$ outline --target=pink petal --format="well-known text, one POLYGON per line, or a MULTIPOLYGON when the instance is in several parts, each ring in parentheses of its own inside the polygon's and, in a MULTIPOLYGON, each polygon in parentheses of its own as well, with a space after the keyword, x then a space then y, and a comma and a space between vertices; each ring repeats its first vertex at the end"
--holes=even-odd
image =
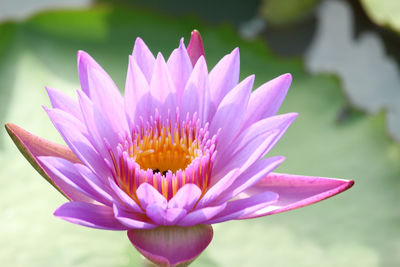
MULTIPOLYGON (((109 183, 111 187, 111 188, 119 199, 121 201, 119 201, 121 205, 125 206, 125 209, 130 211, 132 212, 143 213, 143 211, 139 205, 129 196, 118 186, 116 184, 113 180, 114 179, 109 178, 109 183)), ((118 201, 115 199, 114 197, 114 201, 118 201)))
POLYGON ((180 226, 189 227, 187 226, 192 226, 205 223, 213 218, 225 209, 226 205, 226 202, 221 205, 208 207, 200 208, 202 209, 197 209, 189 213, 181 220, 177 223, 180 226))
POLYGON ((184 90, 187 82, 191 73, 193 68, 182 38, 179 47, 173 51, 169 58, 167 62, 168 69, 171 77, 176 89, 178 101, 184 90))
POLYGON ((205 55, 203 43, 200 33, 196 30, 193 30, 191 34, 191 38, 188 46, 187 51, 191 61, 192 65, 195 66, 198 60, 201 56, 205 57, 205 55))
POLYGON ((250 189, 246 191, 250 194, 255 194, 264 191, 273 191, 280 195, 279 201, 269 208, 254 213, 244 217, 243 219, 263 216, 282 212, 306 206, 330 197, 346 190, 353 186, 354 181, 329 178, 304 176, 284 174, 275 173, 271 173, 250 189))
POLYGON ((295 112, 286 114, 270 117, 255 123, 242 133, 235 139, 235 146, 232 146, 226 151, 217 156, 214 169, 215 174, 222 172, 223 173, 230 169, 240 166, 242 171, 246 170, 251 165, 271 150, 298 115, 295 112))
POLYGON ((125 87, 125 109, 126 115, 129 119, 130 129, 132 129, 135 121, 135 116, 137 112, 144 118, 151 116, 150 112, 144 112, 148 109, 143 108, 151 105, 152 104, 145 101, 150 99, 145 97, 150 91, 149 83, 135 60, 132 56, 129 56, 129 63, 126 82, 125 87))
POLYGON ((217 205, 225 202, 235 197, 247 189, 251 187, 257 183, 269 173, 279 166, 284 160, 284 157, 278 156, 268 158, 259 160, 250 167, 243 173, 238 176, 232 181, 230 186, 224 188, 216 194, 215 200, 211 205, 217 205))
POLYGON ((141 206, 144 209, 146 209, 148 205, 152 204, 156 204, 162 206, 160 207, 166 208, 167 206, 167 202, 166 198, 162 195, 151 185, 147 183, 142 183, 138 188, 136 192, 138 198, 141 206))
POLYGON ((184 119, 187 113, 192 114, 197 113, 202 123, 204 123, 207 118, 208 111, 208 107, 210 103, 210 91, 208 80, 208 72, 207 65, 203 56, 197 62, 193 70, 187 83, 180 102, 180 109, 181 115, 184 119))
POLYGON ((146 78, 148 83, 150 83, 153 71, 155 60, 154 56, 149 49, 142 39, 138 37, 135 42, 134 48, 133 51, 132 56, 142 71, 146 78))
POLYGON ((99 108, 95 106, 85 93, 82 91, 77 91, 78 95, 79 102, 82 112, 86 128, 89 133, 87 136, 88 139, 95 148, 98 151, 102 158, 105 158, 111 161, 110 153, 107 147, 104 142, 104 140, 108 140, 107 141, 113 149, 118 145, 120 139, 119 138, 117 132, 110 130, 110 127, 107 121, 100 112, 99 108))
POLYGON ((110 205, 112 202, 112 197, 88 179, 80 174, 76 169, 74 164, 66 160, 61 158, 45 156, 41 156, 39 159, 54 175, 56 177, 71 187, 76 191, 80 192, 86 196, 86 199, 81 199, 78 201, 88 202, 92 202, 97 201, 106 205, 110 205))
POLYGON ((109 230, 127 230, 128 228, 120 223, 114 216, 112 208, 105 206, 82 202, 67 202, 58 208, 54 213, 55 216, 75 224, 93 228, 109 230))
POLYGON ((151 204, 147 206, 146 210, 146 214, 155 224, 160 225, 174 225, 182 218, 187 214, 186 210, 181 208, 166 208, 156 204, 151 204))
POLYGON ((157 227, 158 226, 154 224, 143 214, 139 213, 130 211, 126 211, 123 206, 115 204, 113 206, 114 215, 115 217, 119 222, 127 227, 127 229, 152 229, 157 227))
POLYGON ((200 189, 197 185, 193 184, 185 184, 184 186, 180 188, 174 196, 169 200, 168 204, 168 208, 181 208, 186 210, 189 211, 192 209, 199 199, 202 193, 200 189))
POLYGON ((169 73, 167 65, 161 53, 158 53, 153 72, 152 78, 150 84, 151 96, 159 103, 154 105, 154 108, 158 108, 163 118, 166 118, 168 109, 175 108, 177 103, 175 86, 169 73))
POLYGON ((241 128, 243 116, 246 109, 249 98, 253 84, 254 80, 254 74, 245 79, 227 94, 223 99, 219 105, 216 112, 214 117, 211 122, 210 127, 210 134, 213 135, 220 131, 218 139, 222 141, 218 143, 217 148, 218 153, 222 154, 231 141, 236 135, 238 130, 241 128))
POLYGON ((230 54, 223 57, 211 71, 209 77, 211 97, 212 106, 209 115, 209 119, 210 121, 215 111, 219 104, 226 94, 238 84, 240 68, 239 49, 235 48, 230 54))
POLYGON ((83 51, 78 51, 78 60, 79 76, 81 80, 82 88, 85 93, 100 110, 103 115, 107 119, 109 126, 113 128, 117 132, 123 132, 126 128, 128 130, 123 103, 124 103, 123 99, 118 89, 110 77, 90 55, 83 51))
POLYGON ((128 230, 128 236, 133 245, 148 259, 159 266, 176 266, 180 265, 184 266, 192 261, 201 254, 211 241, 213 236, 213 231, 211 225, 198 225, 191 227, 163 226, 150 230, 128 230))
POLYGON ((289 74, 284 74, 262 85, 253 92, 250 97, 249 103, 246 112, 244 122, 243 129, 245 129, 255 122, 262 119, 275 115, 283 101, 285 97, 290 85, 293 77, 289 74))
POLYGON ((87 134, 81 132, 82 128, 85 128, 80 121, 79 122, 76 118, 69 114, 57 109, 50 110, 46 110, 52 122, 67 144, 78 158, 87 166, 94 172, 103 175, 109 173, 110 171, 103 159, 89 141, 86 137, 87 134))
POLYGON ((230 220, 238 219, 246 217, 246 216, 266 207, 270 206, 272 204, 277 202, 279 197, 275 192, 264 192, 251 196, 251 197, 239 199, 228 202, 226 208, 219 214, 214 218, 207 222, 207 224, 211 224, 218 223, 230 220))
POLYGON ((214 183, 211 184, 210 187, 204 195, 199 201, 197 205, 198 208, 202 208, 206 206, 213 201, 221 196, 222 193, 226 190, 232 185, 239 174, 239 169, 237 168, 232 170, 223 177, 219 179, 217 178, 219 177, 214 177, 214 183))
POLYGON ((76 190, 67 185, 52 174, 38 159, 39 156, 51 156, 60 157, 73 162, 81 162, 72 151, 68 147, 57 144, 36 136, 28 132, 14 124, 8 123, 5 126, 8 133, 22 154, 39 173, 51 184, 66 197, 72 200, 79 200, 83 198, 82 194, 76 195, 76 190))
POLYGON ((74 116, 81 121, 83 121, 83 119, 79 105, 78 101, 59 91, 49 87, 46 87, 47 92, 53 108, 61 109, 62 110, 74 116))

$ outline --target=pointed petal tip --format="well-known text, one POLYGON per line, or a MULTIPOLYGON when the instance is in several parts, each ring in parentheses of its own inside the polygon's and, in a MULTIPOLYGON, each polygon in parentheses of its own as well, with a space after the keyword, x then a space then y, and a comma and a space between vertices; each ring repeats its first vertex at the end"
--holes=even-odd
POLYGON ((188 53, 193 66, 195 66, 196 63, 201 56, 204 56, 205 58, 205 54, 203 42, 200 34, 197 30, 193 30, 191 34, 191 37, 188 45, 187 50, 188 53))
POLYGON ((81 61, 82 60, 87 57, 91 57, 90 56, 87 52, 82 50, 78 50, 77 53, 77 60, 79 65, 81 61))
POLYGON ((292 74, 290 73, 284 73, 286 74, 282 74, 281 77, 285 79, 289 82, 293 81, 292 80, 292 74))
POLYGON ((265 190, 276 192, 281 196, 277 204, 277 208, 263 212, 256 213, 245 218, 254 218, 283 212, 307 206, 334 196, 351 188, 354 184, 354 180, 348 180, 333 178, 295 175, 276 173, 271 173, 257 184, 256 191, 265 190))
POLYGON ((136 229, 128 230, 128 237, 133 245, 141 254, 154 263, 160 266, 186 266, 201 254, 211 241, 213 237, 213 228, 209 225, 196 225, 191 227, 167 226, 161 226, 154 229, 147 230, 141 229, 136 229))
POLYGON ((63 191, 62 189, 55 184, 48 172, 44 169, 43 165, 39 161, 38 157, 43 156, 51 156, 60 157, 75 163, 80 162, 70 149, 67 147, 54 143, 42 138, 36 136, 16 125, 12 123, 6 123, 5 127, 9 135, 21 153, 41 176, 42 176, 61 193, 66 197, 69 198, 63 191))

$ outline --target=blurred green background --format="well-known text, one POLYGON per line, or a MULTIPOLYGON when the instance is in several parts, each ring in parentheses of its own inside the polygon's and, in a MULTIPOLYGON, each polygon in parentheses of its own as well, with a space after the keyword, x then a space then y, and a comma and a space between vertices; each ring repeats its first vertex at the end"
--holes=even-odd
MULTIPOLYGON (((299 117, 271 153, 287 157, 279 172, 354 179, 357 184, 349 191, 317 204, 282 214, 245 221, 234 221, 216 225, 214 241, 192 266, 372 266, 400 266, 400 141, 399 12, 399 1, 280 0, 220 1, 145 0, 125 1, 44 1, 0 0, 0 123, 12 122, 37 135, 62 143, 61 139, 42 109, 41 105, 50 105, 43 86, 50 86, 74 96, 79 84, 76 68, 76 52, 80 49, 89 52, 111 75, 119 87, 123 89, 128 61, 136 36, 142 37, 154 53, 160 51, 167 57, 183 36, 188 43, 191 30, 198 29, 203 37, 209 69, 222 57, 236 47, 241 49, 241 79, 255 73, 257 86, 283 73, 292 72, 293 83, 280 112, 299 112, 299 117)), ((123 232, 101 231, 77 226, 55 218, 51 213, 66 200, 33 170, 3 130, 0 135, 0 266, 32 267, 53 266, 142 266, 142 260, 123 232)))

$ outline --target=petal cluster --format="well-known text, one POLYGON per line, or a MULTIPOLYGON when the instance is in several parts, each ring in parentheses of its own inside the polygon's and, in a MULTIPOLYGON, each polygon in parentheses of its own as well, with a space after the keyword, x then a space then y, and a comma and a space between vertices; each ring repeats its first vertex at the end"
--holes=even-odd
POLYGON ((276 115, 290 85, 292 79, 290 74, 284 74, 262 85, 253 92, 254 75, 239 81, 240 65, 238 48, 225 56, 209 71, 204 55, 204 50, 200 35, 195 31, 187 49, 182 39, 166 61, 160 52, 155 58, 142 39, 137 38, 129 63, 125 88, 123 96, 104 69, 86 52, 78 51, 78 67, 81 89, 77 91, 77 101, 52 88, 46 88, 53 108, 44 108, 51 120, 67 144, 68 148, 57 146, 30 134, 10 123, 5 127, 22 152, 39 171, 65 195, 71 200, 57 209, 55 215, 73 223, 95 228, 114 230, 128 230, 129 238, 143 255, 163 254, 156 259, 167 266, 185 262, 171 252, 159 252, 154 244, 139 241, 148 230, 156 228, 157 234, 165 237, 165 242, 187 244, 180 236, 194 236, 200 240, 188 253, 188 258, 192 259, 207 246, 212 237, 208 229, 201 226, 232 220, 253 218, 284 211, 306 205, 331 196, 351 187, 353 181, 270 173, 285 159, 281 156, 265 157, 297 117, 296 113, 276 115), (187 232, 178 227, 187 227, 195 230, 187 232))

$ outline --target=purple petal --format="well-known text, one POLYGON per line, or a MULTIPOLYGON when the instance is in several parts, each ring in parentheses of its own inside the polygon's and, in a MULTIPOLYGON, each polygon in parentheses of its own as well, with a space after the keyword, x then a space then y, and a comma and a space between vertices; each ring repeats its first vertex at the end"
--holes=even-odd
POLYGON ((156 204, 164 208, 168 207, 167 206, 167 199, 162 195, 151 185, 147 183, 142 183, 138 188, 136 192, 138 198, 141 206, 144 209, 146 209, 148 205, 152 204, 156 204))
POLYGON ((235 146, 232 146, 226 151, 217 156, 214 168, 215 174, 222 172, 223 174, 232 168, 240 166, 242 171, 246 170, 251 165, 271 150, 298 115, 295 113, 290 113, 271 117, 257 122, 252 125, 235 139, 235 146))
POLYGON ((246 216, 243 219, 258 217, 282 212, 306 206, 330 197, 346 190, 353 186, 354 181, 329 178, 305 176, 271 173, 263 179, 256 185, 245 192, 251 194, 256 194, 263 191, 272 191, 279 194, 279 201, 272 207, 254 213, 246 216))
POLYGON ((143 213, 143 212, 140 206, 129 196, 118 186, 117 186, 115 182, 110 178, 109 181, 109 183, 111 187, 114 192, 118 197, 120 201, 121 205, 125 206, 125 210, 126 209, 132 212, 143 213))
POLYGON ((149 49, 142 39, 138 37, 135 42, 135 43, 132 56, 142 71, 146 78, 148 83, 150 83, 153 71, 155 60, 154 56, 149 49))
POLYGON ((107 118, 108 125, 117 132, 123 132, 126 128, 128 130, 123 103, 124 103, 123 99, 118 89, 110 77, 90 55, 85 52, 81 51, 78 54, 79 70, 80 70, 79 74, 82 85, 82 89, 95 105, 100 109, 104 117, 107 118))
POLYGON ((211 71, 209 77, 211 97, 211 100, 213 104, 213 110, 211 110, 209 119, 211 119, 215 111, 219 104, 226 94, 238 84, 240 67, 239 50, 240 49, 236 48, 230 54, 223 57, 211 71))
POLYGON ((181 208, 190 211, 194 206, 199 199, 202 193, 202 192, 198 186, 194 184, 185 184, 184 186, 179 189, 172 199, 170 199, 168 203, 168 207, 169 209, 174 208, 181 208))
POLYGON ((250 97, 245 116, 243 128, 244 129, 248 127, 255 122, 262 119, 275 115, 283 101, 290 86, 293 77, 289 74, 284 74, 262 85, 253 92, 250 97))
POLYGON ((145 97, 150 91, 149 83, 148 82, 142 71, 133 57, 129 55, 129 63, 126 82, 125 87, 125 110, 126 114, 129 119, 130 127, 132 130, 135 119, 135 115, 138 111, 143 118, 146 118, 152 114, 149 113, 145 113, 143 108, 139 105, 149 106, 151 104, 145 102, 146 98, 145 97))
POLYGON ((83 121, 83 119, 79 105, 79 103, 74 99, 63 93, 62 92, 49 87, 46 87, 47 92, 51 103, 53 108, 61 109, 62 110, 76 117, 78 120, 83 121))
POLYGON ((243 115, 246 109, 248 100, 250 95, 254 80, 254 75, 248 77, 239 84, 226 95, 223 99, 218 107, 214 117, 210 125, 210 134, 213 135, 217 133, 221 129, 218 139, 222 141, 217 144, 217 149, 221 154, 236 135, 242 124, 243 115))
POLYGON ((251 197, 235 200, 228 202, 226 208, 219 214, 214 218, 206 223, 211 224, 218 223, 230 220, 239 219, 243 218, 259 210, 269 206, 277 202, 279 197, 279 195, 273 192, 267 192, 263 192, 252 196, 251 197))
POLYGON ((99 110, 86 95, 83 91, 77 91, 80 105, 84 119, 84 122, 89 133, 87 138, 99 153, 103 159, 105 158, 111 161, 110 153, 107 147, 104 142, 105 139, 113 148, 117 146, 119 142, 118 132, 111 130, 108 123, 102 115, 99 110))
POLYGON ((22 154, 39 173, 40 174, 61 193, 69 199, 78 201, 85 198, 82 194, 78 192, 52 174, 37 158, 41 156, 51 156, 60 157, 75 163, 80 161, 68 147, 62 146, 36 136, 13 124, 9 123, 5 125, 5 127, 8 133, 22 154))
POLYGON ((164 58, 161 53, 158 53, 157 56, 152 77, 150 84, 151 89, 153 96, 162 102, 166 99, 169 93, 176 91, 174 83, 169 72, 167 64, 164 58))
POLYGON ((201 56, 205 57, 205 55, 203 43, 200 33, 196 30, 193 30, 191 34, 191 38, 188 46, 187 51, 191 61, 192 65, 195 66, 198 60, 201 56))
POLYGON ((197 205, 197 207, 201 208, 206 206, 210 203, 214 201, 216 199, 220 197, 221 193, 228 189, 233 183, 238 176, 239 174, 239 170, 237 167, 236 169, 230 170, 230 172, 220 179, 219 180, 217 176, 213 178, 217 181, 211 181, 211 183, 210 187, 205 194, 199 201, 197 205))
POLYGON ((255 163, 244 172, 232 181, 231 185, 223 189, 217 193, 216 201, 211 204, 215 205, 220 204, 225 202, 235 197, 247 189, 251 187, 257 183, 269 173, 277 167, 284 161, 284 157, 278 156, 260 160, 255 163))
POLYGON ((119 205, 114 204, 113 209, 115 217, 120 223, 124 225, 129 229, 152 229, 157 227, 158 226, 154 224, 143 214, 135 212, 130 212, 125 210, 125 208, 119 205))
POLYGON ((104 192, 99 193, 98 187, 92 187, 93 183, 89 183, 76 169, 74 164, 64 159, 55 157, 42 157, 44 156, 38 158, 54 175, 56 177, 61 180, 75 190, 85 195, 87 199, 81 199, 78 201, 88 202, 92 202, 97 201, 106 205, 110 205, 112 202, 111 196, 104 192))
POLYGON ((173 51, 169 58, 167 62, 168 69, 171 77, 176 89, 178 100, 183 92, 185 87, 193 68, 182 38, 179 47, 173 51))
POLYGON ((56 109, 46 110, 51 120, 58 131, 62 136, 64 140, 77 157, 87 166, 94 172, 104 175, 104 174, 109 173, 109 170, 105 163, 103 159, 98 153, 86 137, 87 134, 80 132, 84 127, 81 122, 71 115, 60 110, 56 109))
POLYGON ((175 225, 180 219, 186 215, 186 210, 181 208, 166 208, 156 204, 151 204, 147 206, 146 210, 146 214, 155 224, 160 225, 175 225))
POLYGON ((221 204, 223 205, 207 207, 195 210, 189 213, 181 220, 177 223, 179 226, 183 226, 186 227, 204 223, 210 220, 220 213, 221 211, 225 209, 226 205, 226 203, 221 204))
POLYGON ((109 230, 127 230, 128 228, 120 223, 114 216, 113 209, 109 207, 105 206, 82 202, 67 202, 58 208, 54 213, 55 216, 70 222, 76 224, 93 228, 109 230))
POLYGON ((213 231, 211 225, 198 225, 191 227, 163 226, 150 230, 128 230, 128 236, 133 245, 148 259, 159 266, 176 266, 180 265, 184 266, 194 260, 208 245, 211 241, 213 236, 213 231))
POLYGON ((200 120, 204 123, 207 118, 208 111, 208 107, 210 103, 210 91, 208 80, 208 72, 207 65, 203 56, 197 62, 193 70, 187 83, 180 102, 180 108, 181 116, 185 117, 187 113, 192 114, 196 112, 199 116, 200 120))

